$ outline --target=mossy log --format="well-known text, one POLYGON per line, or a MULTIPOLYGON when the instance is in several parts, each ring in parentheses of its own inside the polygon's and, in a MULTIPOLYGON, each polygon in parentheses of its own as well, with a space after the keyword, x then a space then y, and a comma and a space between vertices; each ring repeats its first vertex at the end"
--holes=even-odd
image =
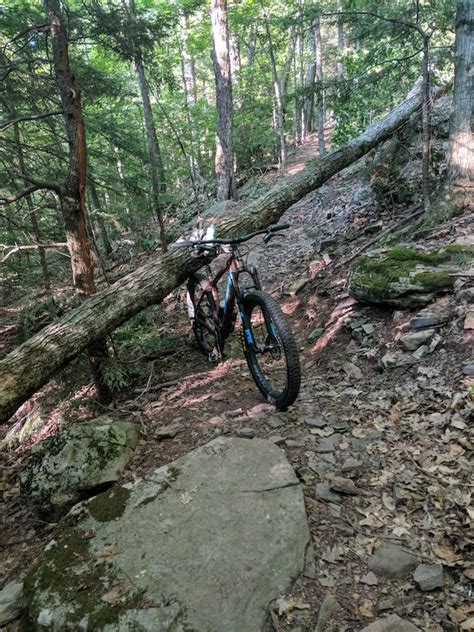
POLYGON ((353 266, 349 280, 349 293, 358 300, 365 303, 388 306, 405 309, 418 307, 428 304, 438 295, 451 291, 457 276, 465 263, 470 262, 474 259, 474 247, 457 244, 453 244, 437 252, 428 253, 420 252, 411 248, 395 247, 387 250, 375 251, 359 258, 353 266))
MULTIPOLYGON (((160 255, 107 288, 85 300, 82 304, 36 334, 0 361, 0 419, 7 420, 15 410, 64 366, 93 343, 99 340, 146 307, 161 302, 164 297, 181 284, 201 265, 187 250, 177 250, 160 255)), ((404 101, 382 119, 369 127, 358 137, 345 146, 333 151, 321 159, 308 162, 307 166, 299 173, 286 177, 258 199, 234 214, 217 222, 218 236, 223 237, 240 234, 263 228, 277 221, 285 210, 334 175, 360 158, 389 137, 421 107, 420 82, 417 82, 404 101)))

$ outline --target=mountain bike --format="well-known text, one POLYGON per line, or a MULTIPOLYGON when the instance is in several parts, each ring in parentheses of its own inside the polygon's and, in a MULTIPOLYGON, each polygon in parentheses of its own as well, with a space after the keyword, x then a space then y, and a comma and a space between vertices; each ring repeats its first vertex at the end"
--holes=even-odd
POLYGON ((280 409, 285 409, 296 400, 300 387, 301 374, 297 344, 286 319, 278 303, 267 293, 263 291, 256 267, 247 263, 245 258, 250 249, 241 245, 259 235, 264 235, 263 242, 267 243, 284 230, 289 228, 289 224, 277 225, 242 236, 228 239, 202 239, 198 241, 182 241, 174 243, 171 248, 192 248, 194 256, 202 259, 206 275, 196 273, 189 278, 187 285, 187 297, 188 313, 197 343, 203 354, 212 362, 222 361, 226 341, 234 330, 238 319, 241 326, 243 351, 253 379, 266 400, 280 409), (225 262, 214 275, 209 263, 223 253, 228 255, 225 262), (218 283, 227 272, 224 300, 219 298, 218 283))

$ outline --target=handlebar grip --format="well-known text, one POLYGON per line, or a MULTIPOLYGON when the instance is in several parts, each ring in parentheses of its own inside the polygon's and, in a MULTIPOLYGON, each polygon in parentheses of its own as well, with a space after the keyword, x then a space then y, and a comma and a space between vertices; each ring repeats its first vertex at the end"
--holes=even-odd
POLYGON ((184 241, 175 242, 169 245, 169 249, 172 250, 176 249, 192 247, 196 245, 196 242, 189 240, 182 240, 184 241))
POLYGON ((268 228, 269 231, 274 232, 281 230, 285 230, 289 228, 291 226, 288 224, 281 224, 277 225, 273 225, 268 228))

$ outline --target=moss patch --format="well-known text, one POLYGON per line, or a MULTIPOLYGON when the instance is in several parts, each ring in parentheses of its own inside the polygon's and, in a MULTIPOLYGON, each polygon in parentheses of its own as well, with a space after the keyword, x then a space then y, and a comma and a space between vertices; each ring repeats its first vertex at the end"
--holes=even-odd
POLYGON ((125 510, 126 504, 130 496, 130 492, 123 487, 119 486, 95 496, 87 505, 90 515, 99 522, 108 522, 121 517, 125 510))
POLYGON ((25 616, 24 629, 43 629, 43 625, 38 625, 38 617, 46 611, 54 613, 56 625, 63 625, 62 629, 78 629, 79 622, 87 618, 89 630, 100 630, 107 624, 116 624, 121 614, 143 604, 143 591, 133 587, 127 579, 114 578, 113 573, 105 561, 100 561, 92 555, 85 533, 76 527, 68 526, 60 533, 57 539, 48 545, 36 567, 29 573, 25 580, 25 590, 28 606, 29 622, 25 616), (103 599, 111 589, 116 591, 117 599, 103 599), (103 580, 105 576, 113 581, 105 587, 103 580))
POLYGON ((407 307, 418 305, 428 302, 436 294, 451 290, 453 286, 458 266, 470 263, 474 257, 474 247, 457 244, 452 244, 436 252, 426 253, 410 248, 398 246, 384 251, 374 252, 360 257, 353 266, 349 286, 350 293, 360 300, 375 303, 385 303, 407 307))

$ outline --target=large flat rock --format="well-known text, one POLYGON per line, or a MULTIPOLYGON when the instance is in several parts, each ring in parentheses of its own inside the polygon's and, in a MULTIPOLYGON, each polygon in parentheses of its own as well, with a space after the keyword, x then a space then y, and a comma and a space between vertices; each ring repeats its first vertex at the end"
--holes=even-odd
POLYGON ((304 568, 306 548, 310 539, 302 493, 293 470, 280 449, 268 441, 219 438, 167 466, 159 468, 144 480, 114 488, 73 508, 64 521, 64 526, 57 539, 50 543, 25 583, 31 630, 94 630, 110 632, 120 630, 226 632, 259 631, 265 628, 270 603, 286 592, 304 568))

